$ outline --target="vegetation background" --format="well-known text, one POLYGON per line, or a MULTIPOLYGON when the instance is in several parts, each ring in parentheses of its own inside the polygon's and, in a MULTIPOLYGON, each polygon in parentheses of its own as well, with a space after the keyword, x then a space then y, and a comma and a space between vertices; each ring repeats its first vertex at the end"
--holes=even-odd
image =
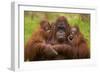
POLYGON ((71 26, 77 25, 80 29, 81 33, 85 36, 84 37, 87 41, 89 47, 90 49, 90 14, 82 14, 76 13, 78 14, 74 13, 68 13, 54 12, 37 12, 33 11, 35 12, 29 11, 24 11, 24 43, 26 43, 31 36, 32 34, 32 32, 36 31, 38 29, 40 21, 44 19, 48 19, 50 23, 55 22, 58 17, 61 16, 65 16, 67 18, 70 25, 71 26))

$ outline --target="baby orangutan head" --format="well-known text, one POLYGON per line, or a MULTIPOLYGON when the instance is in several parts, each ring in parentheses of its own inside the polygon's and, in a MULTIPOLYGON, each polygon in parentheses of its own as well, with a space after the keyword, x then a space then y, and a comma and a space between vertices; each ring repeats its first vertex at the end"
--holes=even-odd
POLYGON ((71 42, 75 36, 79 33, 79 28, 76 26, 72 26, 74 27, 71 27, 70 31, 70 35, 68 37, 68 41, 71 42))

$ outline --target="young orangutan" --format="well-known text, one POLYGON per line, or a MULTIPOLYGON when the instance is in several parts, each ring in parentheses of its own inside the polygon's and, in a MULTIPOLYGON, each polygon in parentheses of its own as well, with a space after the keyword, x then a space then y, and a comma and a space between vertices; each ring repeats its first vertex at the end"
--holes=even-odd
POLYGON ((70 35, 68 36, 68 40, 70 44, 73 48, 73 58, 76 59, 74 58, 79 59, 86 58, 90 58, 90 51, 89 50, 91 49, 89 49, 86 41, 84 37, 77 26, 72 26, 74 27, 71 27, 70 31, 70 35))
POLYGON ((48 21, 46 20, 44 20, 40 22, 40 29, 39 27, 38 31, 34 32, 33 33, 29 40, 28 41, 25 46, 24 53, 24 61, 30 60, 28 61, 33 61, 36 60, 34 61, 42 60, 51 59, 51 58, 56 56, 57 54, 57 52, 53 49, 52 49, 50 44, 48 44, 48 43, 51 38, 51 27, 48 21))

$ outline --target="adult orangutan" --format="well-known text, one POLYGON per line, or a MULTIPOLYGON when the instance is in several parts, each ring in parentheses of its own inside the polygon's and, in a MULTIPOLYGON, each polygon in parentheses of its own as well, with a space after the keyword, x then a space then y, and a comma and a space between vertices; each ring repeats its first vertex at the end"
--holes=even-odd
POLYGON ((73 55, 72 51, 72 47, 69 45, 67 40, 65 39, 68 37, 70 29, 69 22, 68 24, 67 18, 63 17, 65 16, 62 16, 58 17, 58 18, 53 26, 54 26, 53 29, 53 40, 52 45, 53 43, 53 48, 58 54, 55 59, 71 59, 72 57, 72 53, 73 55))

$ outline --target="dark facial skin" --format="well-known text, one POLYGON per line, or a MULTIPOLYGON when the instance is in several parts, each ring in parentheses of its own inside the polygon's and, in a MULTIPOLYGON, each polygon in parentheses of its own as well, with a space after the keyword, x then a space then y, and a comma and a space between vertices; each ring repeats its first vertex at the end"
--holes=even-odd
POLYGON ((62 30, 60 30, 56 32, 56 38, 58 41, 59 42, 64 42, 64 41, 66 38, 66 33, 62 30))
POLYGON ((56 24, 58 24, 56 26, 57 30, 61 30, 65 31, 67 28, 66 19, 63 17, 59 17, 56 24))
POLYGON ((58 17, 58 18, 56 22, 57 25, 56 26, 57 28, 65 30, 69 30, 69 24, 67 20, 68 19, 63 16, 62 16, 58 17))

